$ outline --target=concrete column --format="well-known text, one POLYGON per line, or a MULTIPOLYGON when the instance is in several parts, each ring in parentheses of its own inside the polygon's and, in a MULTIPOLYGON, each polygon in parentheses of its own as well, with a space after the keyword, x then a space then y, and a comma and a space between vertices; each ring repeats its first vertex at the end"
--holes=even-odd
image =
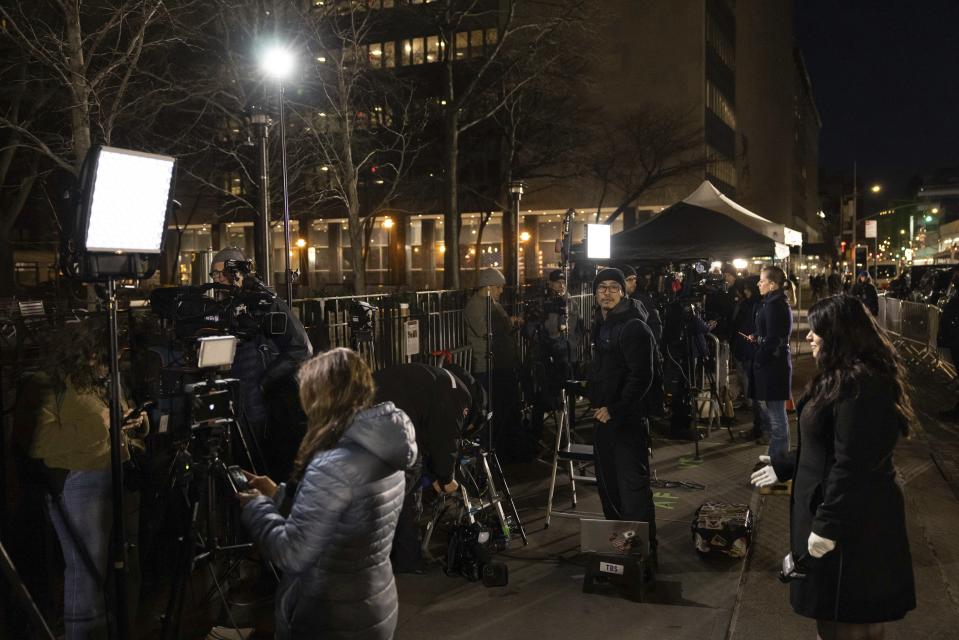
POLYGON ((389 279, 388 284, 395 285, 409 284, 406 278, 407 268, 406 247, 409 230, 409 215, 399 214, 394 217, 394 225, 390 230, 390 244, 387 253, 389 268, 389 279))
POLYGON ((330 276, 331 284, 342 284, 343 278, 343 268, 342 223, 330 223, 328 226, 328 241, 331 261, 330 276))
POLYGON ((229 239, 227 225, 223 222, 219 223, 211 224, 211 246, 214 253, 229 246, 229 239))
POLYGON ((421 246, 420 250, 422 254, 423 264, 423 272, 427 288, 437 288, 434 249, 434 245, 436 233, 436 227, 435 220, 431 219, 423 219, 421 222, 421 246))

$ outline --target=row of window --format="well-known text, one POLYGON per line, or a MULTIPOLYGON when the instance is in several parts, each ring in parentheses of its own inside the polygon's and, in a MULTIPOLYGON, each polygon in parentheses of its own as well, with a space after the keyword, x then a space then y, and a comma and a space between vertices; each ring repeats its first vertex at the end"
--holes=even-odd
POLYGON ((706 20, 706 42, 718 56, 731 70, 735 70, 735 47, 716 21, 710 14, 706 20))
POLYGON ((737 187, 737 175, 734 161, 729 158, 710 145, 706 146, 707 163, 707 172, 730 186, 737 187))
POLYGON ((706 107, 732 129, 736 130, 736 120, 735 111, 732 104, 713 83, 707 80, 706 85, 706 107))
MULTIPOLYGON (((359 57, 365 58, 369 67, 376 69, 436 63, 441 61, 445 43, 437 36, 423 36, 395 41, 368 44, 360 47, 359 57)), ((481 57, 489 55, 498 42, 498 33, 496 28, 488 28, 455 33, 453 55, 459 60, 481 57)), ((328 59, 322 55, 317 61, 323 63, 328 59)))

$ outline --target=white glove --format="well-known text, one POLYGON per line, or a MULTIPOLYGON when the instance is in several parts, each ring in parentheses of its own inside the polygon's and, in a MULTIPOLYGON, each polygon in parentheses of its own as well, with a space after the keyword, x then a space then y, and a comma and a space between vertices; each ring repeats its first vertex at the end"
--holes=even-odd
POLYGON ((820 558, 831 551, 836 548, 836 542, 822 537, 813 532, 811 532, 807 541, 807 548, 810 555, 815 558, 820 558))
POLYGON ((770 463, 770 456, 766 455, 759 455, 759 461, 767 465, 751 474, 750 483, 757 487, 764 487, 780 482, 773 467, 770 463))

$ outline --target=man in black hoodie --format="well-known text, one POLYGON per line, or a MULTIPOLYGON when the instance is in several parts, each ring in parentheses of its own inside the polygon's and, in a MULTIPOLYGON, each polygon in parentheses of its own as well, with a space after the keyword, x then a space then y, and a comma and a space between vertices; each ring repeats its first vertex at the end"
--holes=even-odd
POLYGON ((625 279, 621 270, 608 268, 600 271, 594 279, 594 291, 597 307, 593 328, 593 353, 587 391, 594 413, 595 424, 594 443, 599 491, 604 513, 607 519, 648 522, 651 550, 655 550, 656 538, 654 505, 650 485, 649 446, 646 397, 655 381, 655 339, 648 325, 641 320, 639 310, 627 296, 625 279))
POLYGON ((468 387, 473 380, 463 380, 468 374, 460 370, 455 374, 444 368, 418 363, 406 363, 379 370, 373 376, 376 388, 374 403, 391 401, 409 417, 414 427, 419 456, 415 467, 407 472, 407 484, 403 508, 396 528, 391 556, 395 573, 420 573, 424 568, 419 541, 418 520, 422 510, 421 488, 430 484, 437 493, 454 493, 458 488, 455 473, 463 428, 473 406, 473 395, 478 392, 468 387))

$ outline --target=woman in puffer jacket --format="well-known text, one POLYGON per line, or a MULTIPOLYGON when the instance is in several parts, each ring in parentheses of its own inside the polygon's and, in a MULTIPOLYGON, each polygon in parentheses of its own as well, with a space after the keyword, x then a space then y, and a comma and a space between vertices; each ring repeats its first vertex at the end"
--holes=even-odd
POLYGON ((244 506, 241 518, 266 559, 274 563, 284 574, 277 594, 275 620, 277 639, 338 638, 385 640, 392 638, 397 621, 398 601, 389 555, 404 495, 404 471, 414 463, 417 453, 413 427, 407 416, 390 402, 371 406, 374 389, 371 372, 361 357, 351 350, 339 348, 319 355, 304 363, 299 370, 300 398, 310 423, 294 464, 293 482, 277 486, 266 476, 248 476, 253 490, 239 495, 244 506), (287 491, 292 493, 292 505, 288 518, 280 514, 280 507, 288 498, 287 491))

